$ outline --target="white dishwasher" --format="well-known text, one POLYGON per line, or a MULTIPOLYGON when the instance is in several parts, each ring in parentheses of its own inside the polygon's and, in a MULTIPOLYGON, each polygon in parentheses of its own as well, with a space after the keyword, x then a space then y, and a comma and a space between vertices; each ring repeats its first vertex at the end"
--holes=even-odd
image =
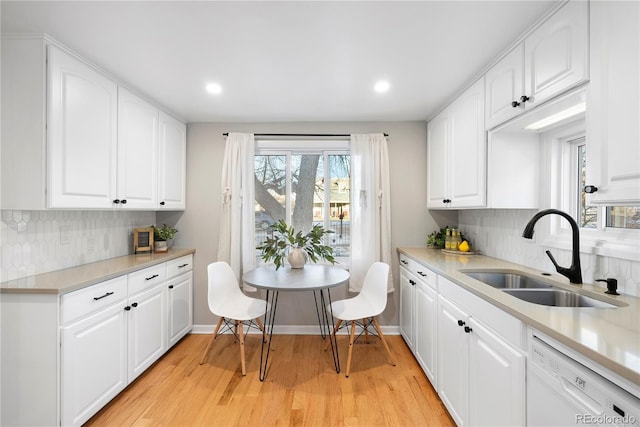
POLYGON ((640 426, 640 399, 619 387, 595 372, 576 361, 534 336, 530 341, 530 356, 527 368, 527 425, 532 427, 545 426, 601 425, 606 426, 640 426))

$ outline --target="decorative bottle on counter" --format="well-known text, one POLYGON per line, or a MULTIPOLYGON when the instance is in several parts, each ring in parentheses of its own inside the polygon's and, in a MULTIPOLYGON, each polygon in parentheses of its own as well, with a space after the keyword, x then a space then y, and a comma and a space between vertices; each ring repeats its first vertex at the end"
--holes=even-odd
POLYGON ((446 230, 445 239, 445 248, 446 250, 450 250, 452 246, 452 240, 451 229, 447 228, 446 230))
POLYGON ((451 250, 458 250, 458 248, 461 242, 462 242, 461 238, 461 234, 459 229, 454 229, 452 235, 451 250))

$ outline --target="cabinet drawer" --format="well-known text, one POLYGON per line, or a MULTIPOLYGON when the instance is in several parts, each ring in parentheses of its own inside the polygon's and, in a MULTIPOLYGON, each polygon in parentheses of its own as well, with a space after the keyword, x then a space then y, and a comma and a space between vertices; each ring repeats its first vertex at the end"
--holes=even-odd
POLYGON ((400 265, 405 268, 429 285, 432 289, 437 290, 437 277, 436 273, 432 271, 428 268, 405 255, 401 254, 400 257, 400 265))
POLYGON ((94 285, 88 287, 77 291, 62 295, 61 300, 61 323, 65 324, 91 313, 96 312, 102 309, 127 298, 127 276, 122 276, 117 278, 94 285))
POLYGON ((166 266, 167 280, 177 276, 181 274, 192 270, 193 266, 193 255, 188 255, 169 261, 167 261, 166 266))
POLYGON ((128 290, 130 296, 138 292, 164 282, 166 279, 166 266, 164 263, 128 274, 128 290))

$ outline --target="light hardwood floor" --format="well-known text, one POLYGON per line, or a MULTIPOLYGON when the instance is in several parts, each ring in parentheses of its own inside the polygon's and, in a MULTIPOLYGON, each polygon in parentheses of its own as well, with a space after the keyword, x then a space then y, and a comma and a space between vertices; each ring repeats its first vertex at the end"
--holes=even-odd
POLYGON ((258 335, 249 335, 246 340, 247 376, 241 376, 238 344, 229 334, 215 339, 206 364, 198 365, 210 335, 187 335, 186 337, 89 421, 86 426, 449 426, 455 425, 401 337, 387 336, 389 345, 396 359, 397 366, 390 365, 384 348, 374 337, 369 344, 355 344, 350 378, 344 376, 348 343, 346 336, 337 336, 343 373, 336 375, 330 352, 323 351, 324 343, 320 336, 274 335, 267 379, 259 382, 260 339, 258 335))

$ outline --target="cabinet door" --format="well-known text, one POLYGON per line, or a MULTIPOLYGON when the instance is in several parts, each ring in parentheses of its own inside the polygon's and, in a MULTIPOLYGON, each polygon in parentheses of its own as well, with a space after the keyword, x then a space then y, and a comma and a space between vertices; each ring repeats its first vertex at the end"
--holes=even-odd
POLYGON ((157 205, 158 149, 158 109, 120 86, 118 90, 118 150, 117 195, 118 205, 124 208, 136 209, 155 209, 157 205))
POLYGON ((161 356, 167 350, 166 313, 166 289, 164 283, 139 293, 129 298, 128 305, 130 307, 128 323, 128 378, 130 383, 161 356))
POLYGON ((567 89, 587 80, 588 76, 588 24, 589 2, 583 1, 569 1, 530 35, 525 40, 525 94, 530 98, 525 104, 525 108, 536 106, 567 89))
POLYGON ((160 112, 160 138, 159 187, 158 205, 161 209, 172 210, 184 210, 186 206, 186 126, 182 123, 164 113, 160 112))
POLYGON ((48 207, 53 208, 111 208, 116 188, 117 116, 117 85, 94 69, 60 49, 50 45, 48 49, 48 117, 47 123, 48 159, 48 207))
POLYGON ((487 72, 485 76, 485 101, 486 129, 490 129, 501 123, 506 121, 514 117, 524 111, 524 104, 520 103, 520 98, 524 93, 524 77, 523 73, 524 55, 524 45, 521 44, 517 46, 487 72), (514 107, 511 103, 515 101, 519 103, 514 107))
POLYGON ((405 340, 410 349, 414 349, 415 330, 414 299, 416 279, 406 269, 400 268, 400 331, 402 336, 405 340))
POLYGON ((447 174, 449 185, 448 196, 451 200, 450 207, 456 208, 463 207, 481 207, 486 205, 486 142, 484 120, 484 79, 480 79, 460 96, 450 107, 451 123, 451 133, 447 174))
POLYGON ((100 313, 65 327, 61 328, 61 423, 65 426, 80 426, 122 390, 127 386, 127 318, 123 303, 119 303, 100 313))
POLYGON ((467 321, 467 314, 462 311, 443 297, 438 296, 438 357, 438 394, 458 426, 468 425, 469 392, 468 388, 469 374, 469 339, 464 327, 467 321), (464 322, 462 326, 458 324, 464 322))
POLYGON ((427 130, 427 156, 428 178, 427 189, 428 193, 427 202, 427 206, 431 208, 442 208, 447 206, 447 176, 448 170, 446 162, 448 158, 447 152, 449 133, 449 118, 445 111, 429 122, 427 130))
POLYGON ((525 355, 517 351, 474 320, 470 319, 471 332, 468 334, 470 339, 469 360, 469 425, 502 426, 525 425, 525 355))
POLYGON ((421 280, 417 280, 415 295, 416 301, 415 306, 416 316, 415 351, 416 357, 433 386, 437 389, 436 371, 437 353, 437 316, 438 312, 437 303, 437 294, 434 290, 421 280))
POLYGON ((638 24, 640 18, 640 4, 636 2, 591 2, 591 72, 590 95, 587 113, 587 184, 599 187, 597 192, 587 196, 589 203, 616 204, 638 204, 640 200, 640 131, 638 124, 640 113, 640 28, 638 24))
POLYGON ((168 294, 168 331, 169 335, 168 342, 168 346, 171 347, 192 329, 193 322, 192 309, 192 289, 193 273, 189 272, 175 278, 167 282, 168 294))

